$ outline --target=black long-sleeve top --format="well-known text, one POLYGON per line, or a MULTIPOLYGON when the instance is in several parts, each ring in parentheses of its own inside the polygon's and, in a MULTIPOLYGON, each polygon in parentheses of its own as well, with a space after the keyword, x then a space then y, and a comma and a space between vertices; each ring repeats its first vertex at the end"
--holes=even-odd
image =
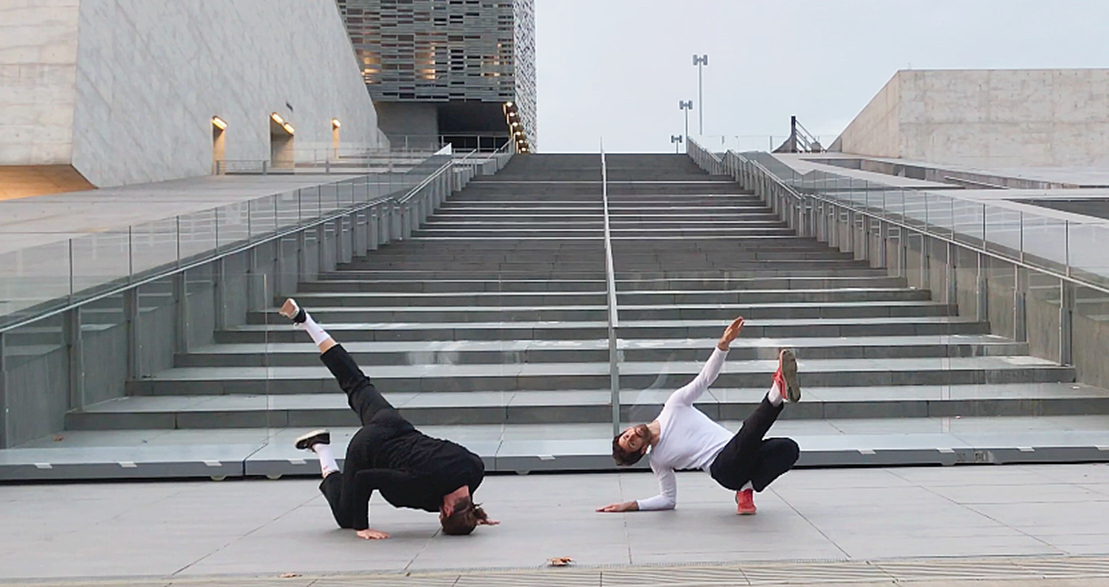
POLYGON ((347 495, 353 530, 361 530, 369 527, 369 501, 375 489, 393 506, 438 512, 445 496, 465 485, 472 494, 483 481, 484 467, 480 457, 461 446, 450 441, 432 438, 418 431, 413 432, 385 441, 375 449, 370 468, 347 470, 344 474, 344 485, 349 483, 347 495))

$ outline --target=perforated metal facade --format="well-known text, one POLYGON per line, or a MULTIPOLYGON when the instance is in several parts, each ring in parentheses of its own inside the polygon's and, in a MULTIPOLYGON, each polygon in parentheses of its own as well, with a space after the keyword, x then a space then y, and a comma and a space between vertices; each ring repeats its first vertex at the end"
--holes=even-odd
POLYGON ((534 151, 536 130, 535 109, 535 49, 534 0, 337 0, 372 98, 378 102, 484 102, 501 104, 515 102, 528 140, 534 151))

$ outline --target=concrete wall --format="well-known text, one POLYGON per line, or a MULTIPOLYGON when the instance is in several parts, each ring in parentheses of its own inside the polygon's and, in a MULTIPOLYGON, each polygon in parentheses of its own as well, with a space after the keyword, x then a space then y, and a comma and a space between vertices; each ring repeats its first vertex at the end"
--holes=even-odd
POLYGON ((78 6, 81 0, 38 0, 0 3, 0 165, 49 165, 70 163, 72 154, 73 118, 76 95, 78 40, 78 6))
POLYGON ((378 124, 381 131, 387 135, 392 145, 398 148, 409 147, 438 149, 439 126, 438 105, 433 103, 389 102, 379 102, 375 104, 378 114, 378 124))
POLYGON ((201 0, 43 0, 31 7, 0 12, 0 89, 0 126, 23 120, 18 138, 0 146, 0 165, 70 164, 96 187, 151 182, 211 173, 213 161, 213 116, 220 116, 229 126, 224 135, 224 159, 243 161, 271 160, 270 113, 277 112, 295 127, 294 146, 296 160, 323 160, 333 147, 332 118, 340 119, 339 139, 343 150, 378 148, 386 143, 334 0, 236 0, 230 3, 201 0), (19 80, 13 90, 6 81, 19 80))
POLYGON ((851 123, 833 146, 844 152, 977 167, 1042 167, 1061 166, 1088 167, 1109 165, 1109 69, 1076 69, 1068 70, 921 70, 899 71, 851 123))
POLYGON ((851 123, 839 138, 831 146, 831 150, 841 150, 845 152, 878 156, 899 157, 901 151, 900 138, 901 76, 899 71, 879 92, 851 123))

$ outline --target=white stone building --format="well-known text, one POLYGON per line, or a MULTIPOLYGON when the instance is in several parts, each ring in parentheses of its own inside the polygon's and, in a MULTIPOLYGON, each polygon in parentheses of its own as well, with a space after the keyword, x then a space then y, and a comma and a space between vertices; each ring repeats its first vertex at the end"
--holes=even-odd
POLYGON ((845 130, 831 149, 854 154, 985 168, 1048 167, 1103 167, 1109 164, 1109 69, 1059 69, 1055 70, 905 70, 897 72, 845 130))
POLYGON ((289 166, 295 161, 321 161, 337 153, 387 148, 388 142, 377 126, 377 117, 335 0, 3 0, 0 4, 0 183, 6 186, 0 196, 17 197, 21 188, 39 193, 167 180, 213 173, 217 159, 236 166, 289 166))

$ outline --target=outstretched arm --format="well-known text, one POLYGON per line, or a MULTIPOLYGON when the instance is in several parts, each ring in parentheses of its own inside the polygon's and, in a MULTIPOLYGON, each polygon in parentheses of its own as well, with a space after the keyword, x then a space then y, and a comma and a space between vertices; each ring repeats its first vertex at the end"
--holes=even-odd
POLYGON ((353 527, 358 533, 359 537, 367 539, 376 539, 389 538, 388 534, 369 529, 369 502, 374 489, 393 488, 408 492, 418 492, 425 489, 426 483, 421 483, 418 476, 408 472, 389 469, 365 469, 356 472, 353 489, 349 498, 349 505, 353 527))
POLYGON ((677 488, 676 477, 673 470, 668 468, 656 468, 653 464, 652 466, 660 485, 660 494, 650 498, 634 501, 612 504, 598 509, 597 512, 653 511, 670 510, 676 507, 677 488))
POLYGON ((674 392, 667 401, 667 405, 678 403, 686 405, 691 405, 709 388, 719 375, 731 343, 737 338, 745 322, 742 317, 738 317, 726 328, 709 359, 705 364, 700 372, 691 382, 674 392))

